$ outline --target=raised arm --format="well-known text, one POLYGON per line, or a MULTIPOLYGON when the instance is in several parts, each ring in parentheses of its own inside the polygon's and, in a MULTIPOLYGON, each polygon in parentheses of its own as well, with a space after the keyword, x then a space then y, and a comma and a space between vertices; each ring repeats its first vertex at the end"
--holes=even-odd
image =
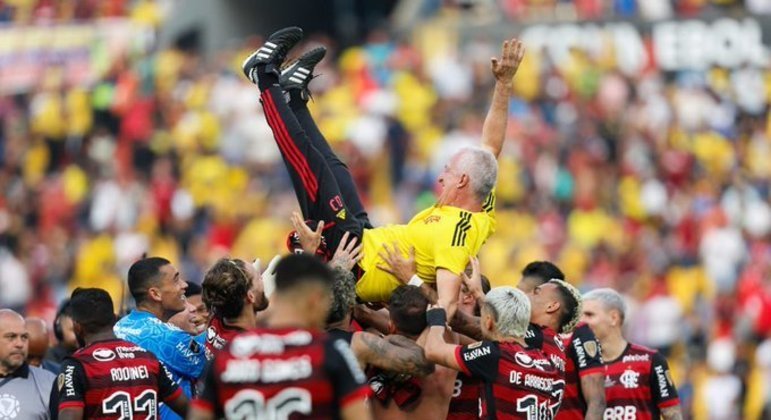
POLYGON ((425 343, 425 351, 427 359, 432 362, 458 371, 462 370, 456 359, 455 354, 457 346, 446 342, 444 337, 446 326, 446 313, 444 309, 440 307, 432 307, 427 313, 427 317, 429 328, 425 343))
POLYGON ((496 80, 491 105, 485 120, 482 132, 482 146, 491 151, 497 158, 501 151, 504 141, 508 117, 508 111, 513 79, 524 55, 525 49, 521 41, 514 39, 503 42, 501 60, 495 57, 491 58, 491 69, 496 80))
POLYGON ((407 338, 395 336, 383 338, 368 332, 358 332, 352 337, 351 348, 362 365, 371 365, 385 370, 419 376, 424 376, 433 372, 435 366, 427 360, 421 347, 407 338))

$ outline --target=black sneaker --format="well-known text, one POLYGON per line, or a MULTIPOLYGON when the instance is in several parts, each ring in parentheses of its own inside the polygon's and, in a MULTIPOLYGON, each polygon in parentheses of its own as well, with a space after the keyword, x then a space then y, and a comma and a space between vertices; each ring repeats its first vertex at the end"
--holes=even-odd
POLYGON ((308 88, 308 84, 314 77, 313 72, 315 67, 325 56, 327 49, 322 46, 313 49, 305 53, 299 58, 285 67, 281 72, 280 80, 280 85, 284 91, 296 90, 300 90, 302 99, 307 100, 310 96, 308 88))
POLYGON ((288 27, 277 31, 270 35, 266 42, 243 62, 242 68, 245 75, 248 78, 255 84, 257 84, 257 74, 255 70, 258 65, 266 65, 265 71, 274 73, 280 77, 280 67, 290 49, 296 45, 303 37, 303 32, 301 28, 297 27, 288 27))

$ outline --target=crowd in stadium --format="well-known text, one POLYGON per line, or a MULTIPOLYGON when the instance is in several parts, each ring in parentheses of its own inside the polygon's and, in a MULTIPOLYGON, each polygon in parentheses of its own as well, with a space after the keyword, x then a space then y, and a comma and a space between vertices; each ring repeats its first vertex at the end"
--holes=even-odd
MULTIPOLYGON (((706 419, 706 413, 723 413, 717 418, 755 418, 771 399, 767 379, 771 374, 771 287, 771 211, 769 204, 771 139, 766 69, 712 70, 671 75, 654 70, 632 77, 615 70, 613 62, 576 53, 567 63, 552 63, 535 51, 529 51, 516 76, 496 188, 497 229, 480 251, 481 266, 492 286, 516 285, 529 261, 552 260, 582 293, 607 286, 622 293, 628 308, 625 325, 629 340, 658 350, 669 362, 684 412, 706 419)), ((264 40, 252 39, 209 60, 183 49, 166 49, 147 54, 127 54, 91 86, 67 86, 52 71, 32 93, 0 96, 0 191, 0 306, 52 323, 63 300, 78 286, 106 289, 119 315, 136 305, 127 281, 130 266, 145 255, 163 257, 172 262, 189 285, 191 303, 197 289, 222 256, 267 262, 285 248, 297 199, 255 88, 241 74, 241 62, 264 40)), ((297 51, 324 44, 330 51, 317 67, 310 109, 326 139, 347 164, 373 225, 403 222, 435 202, 436 181, 448 159, 465 146, 478 144, 494 84, 489 58, 499 53, 497 44, 482 39, 436 61, 416 46, 375 30, 364 44, 338 50, 326 36, 307 36, 297 51)), ((121 14, 148 21, 155 11, 122 10, 121 14)), ((197 314, 181 324, 199 328, 202 317, 197 314)), ((58 316, 56 350, 65 346, 58 316)))

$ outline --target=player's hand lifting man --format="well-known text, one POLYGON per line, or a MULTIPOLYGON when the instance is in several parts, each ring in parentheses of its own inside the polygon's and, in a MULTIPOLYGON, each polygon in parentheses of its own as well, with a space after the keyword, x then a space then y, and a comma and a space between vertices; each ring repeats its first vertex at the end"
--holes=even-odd
POLYGON ((515 38, 503 42, 502 47, 502 56, 500 59, 496 57, 491 57, 491 70, 497 81, 506 84, 511 84, 524 56, 525 48, 521 41, 515 38))

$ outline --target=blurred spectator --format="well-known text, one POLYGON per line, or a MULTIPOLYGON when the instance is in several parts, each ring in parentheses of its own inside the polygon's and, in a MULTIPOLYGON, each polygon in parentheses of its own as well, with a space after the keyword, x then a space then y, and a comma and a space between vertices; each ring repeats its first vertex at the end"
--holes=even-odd
POLYGON ((29 336, 27 362, 32 366, 39 367, 55 374, 59 374, 59 365, 44 358, 49 349, 50 335, 46 322, 39 318, 25 318, 25 325, 29 336))

